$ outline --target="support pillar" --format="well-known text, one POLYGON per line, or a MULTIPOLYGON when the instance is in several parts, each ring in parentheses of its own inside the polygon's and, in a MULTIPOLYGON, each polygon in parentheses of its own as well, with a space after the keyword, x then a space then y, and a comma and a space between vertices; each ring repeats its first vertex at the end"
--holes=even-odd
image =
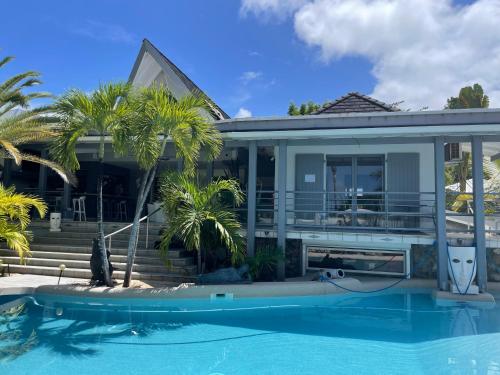
POLYGON ((11 184, 12 161, 12 159, 9 159, 5 158, 4 161, 4 166, 2 176, 2 181, 5 187, 12 185, 11 184))
POLYGON ((473 135, 471 144, 472 148, 472 166, 473 188, 473 203, 474 225, 474 237, 476 249, 477 282, 480 292, 483 292, 487 290, 487 271, 486 248, 485 228, 484 205, 484 184, 483 161, 483 151, 482 138, 473 135))
POLYGON ((68 219, 72 219, 72 214, 71 209, 72 211, 71 202, 71 189, 72 189, 71 185, 65 182, 64 185, 63 196, 62 201, 62 205, 61 209, 62 217, 68 219))
MULTIPOLYGON (((39 165, 39 175, 38 188, 39 192, 38 193, 41 198, 45 199, 47 187, 47 167, 43 165, 39 165)), ((46 159, 48 155, 48 151, 44 148, 41 153, 41 157, 45 159, 46 159)))
POLYGON ((213 161, 211 160, 210 159, 207 163, 207 182, 209 183, 213 181, 213 161))
MULTIPOLYGON (((286 197, 287 165, 287 140, 280 140, 278 150, 278 186, 276 190, 278 195, 278 200, 277 209, 278 213, 277 222, 277 244, 280 249, 281 247, 283 258, 285 260, 286 250, 286 197)), ((278 280, 285 280, 285 262, 283 260, 278 263, 278 280)))
POLYGON ((437 277, 438 289, 443 290, 448 290, 448 257, 447 248, 446 225, 446 206, 445 183, 445 160, 444 141, 443 137, 436 137, 434 140, 434 159, 435 163, 434 167, 435 171, 435 194, 436 236, 436 243, 438 264, 437 277))
POLYGON ((256 194, 257 160, 257 146, 256 141, 250 141, 249 146, 249 166, 247 192, 247 256, 255 256, 255 238, 256 216, 256 194))

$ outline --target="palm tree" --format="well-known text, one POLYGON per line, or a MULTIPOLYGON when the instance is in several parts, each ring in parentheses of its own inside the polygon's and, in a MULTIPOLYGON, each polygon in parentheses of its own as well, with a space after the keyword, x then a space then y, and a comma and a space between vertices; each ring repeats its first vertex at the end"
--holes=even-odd
POLYGON ((202 261, 203 254, 207 251, 207 244, 214 243, 213 236, 231 251, 233 263, 238 263, 242 261, 244 256, 244 239, 239 233, 241 226, 233 209, 223 203, 228 200, 222 195, 229 194, 237 207, 244 201, 244 194, 240 188, 237 180, 216 180, 203 187, 199 187, 192 178, 183 174, 173 173, 162 178, 160 187, 163 204, 168 220, 168 224, 163 232, 160 247, 162 254, 166 257, 170 243, 174 236, 178 237, 184 244, 188 251, 198 251, 198 272, 203 272, 202 261))
MULTIPOLYGON (((485 95, 482 86, 476 83, 472 86, 468 86, 461 88, 458 97, 450 97, 447 102, 445 109, 457 109, 480 108, 489 108, 489 97, 485 95)), ((459 189, 461 193, 466 192, 466 184, 471 172, 471 156, 469 152, 463 152, 462 160, 455 165, 447 167, 447 175, 453 179, 459 182, 459 189)))
POLYGON ((165 152, 167 145, 172 144, 175 148, 177 157, 183 159, 186 172, 192 176, 201 151, 206 150, 209 158, 214 158, 220 151, 222 143, 220 135, 216 128, 204 118, 201 111, 207 108, 207 103, 203 96, 186 96, 177 100, 164 85, 155 85, 139 91, 132 100, 134 117, 121 128, 121 149, 123 153, 130 147, 138 162, 139 166, 143 172, 139 189, 131 233, 129 239, 126 271, 123 286, 128 287, 130 283, 136 251, 141 216, 143 208, 152 186, 161 159, 165 152))
POLYGON ((32 237, 32 233, 26 230, 31 221, 30 216, 31 209, 35 208, 41 217, 44 217, 47 207, 43 200, 35 196, 16 193, 13 186, 7 188, 0 184, 0 239, 6 242, 7 246, 18 253, 22 264, 26 257, 30 255, 29 243, 32 237))
POLYGON ((76 154, 76 146, 79 138, 90 135, 97 135, 99 139, 98 146, 97 213, 98 234, 97 239, 100 262, 99 266, 101 273, 93 275, 93 280, 99 284, 113 285, 110 272, 107 254, 105 247, 103 217, 103 199, 102 195, 103 183, 103 162, 105 150, 105 136, 111 136, 113 145, 117 145, 119 136, 117 130, 130 114, 130 109, 127 99, 130 92, 130 85, 117 83, 100 85, 98 89, 91 93, 86 93, 80 90, 71 90, 56 101, 54 108, 60 119, 62 126, 61 133, 56 139, 50 150, 50 154, 65 167, 73 171, 78 170, 80 166, 76 154))
MULTIPOLYGON (((45 141, 57 136, 57 119, 49 115, 51 107, 40 107, 33 110, 28 109, 31 99, 46 98, 52 96, 45 92, 33 92, 26 95, 23 90, 40 84, 39 73, 32 71, 28 71, 14 76, 0 83, 0 157, 13 160, 19 166, 23 160, 47 166, 57 172, 65 182, 74 183, 74 177, 57 164, 34 155, 22 152, 18 147, 24 144, 45 141)), ((12 56, 0 60, 0 69, 8 63, 13 60, 12 56)))

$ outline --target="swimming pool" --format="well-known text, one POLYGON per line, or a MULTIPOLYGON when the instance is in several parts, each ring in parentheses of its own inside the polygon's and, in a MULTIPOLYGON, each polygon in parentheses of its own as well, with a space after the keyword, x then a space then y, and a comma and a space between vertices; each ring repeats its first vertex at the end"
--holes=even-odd
POLYGON ((422 291, 392 291, 388 294, 361 297, 356 295, 228 300, 125 300, 89 299, 48 295, 26 296, 16 300, 0 297, 0 305, 7 303, 12 308, 0 318, 0 374, 211 374, 490 374, 500 374, 500 311, 498 307, 483 309, 469 306, 437 307, 430 294, 422 291))

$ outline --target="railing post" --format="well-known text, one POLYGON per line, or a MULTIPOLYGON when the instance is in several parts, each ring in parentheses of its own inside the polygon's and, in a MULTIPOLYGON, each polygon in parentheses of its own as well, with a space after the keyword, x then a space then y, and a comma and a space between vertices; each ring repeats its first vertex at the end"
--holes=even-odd
POLYGON ((148 214, 146 221, 146 242, 145 246, 147 250, 149 247, 149 216, 148 214))
MULTIPOLYGON (((38 185, 39 195, 41 198, 46 200, 47 180, 47 167, 43 165, 39 165, 39 183, 38 185)), ((46 159, 48 155, 48 153, 47 149, 43 149, 41 152, 41 157, 46 159)))
POLYGON ((482 293, 487 290, 487 270, 486 249, 485 228, 484 205, 484 183, 483 160, 483 153, 482 138, 473 135, 471 144, 472 148, 472 165, 473 187, 474 235, 476 250, 477 276, 477 281, 479 289, 482 293))
POLYGON ((113 236, 109 236, 108 246, 108 250, 111 254, 112 237, 113 236))
POLYGON ((388 233, 389 215, 389 203, 388 198, 389 196, 387 190, 384 193, 384 201, 385 219, 385 232, 388 233))
POLYGON ((443 290, 447 290, 448 280, 448 257, 447 246, 446 223, 446 214, 445 177, 444 143, 443 137, 436 137, 434 140, 435 182, 436 216, 436 238, 438 265, 438 289, 443 290))
POLYGON ((257 146, 256 141, 250 141, 249 146, 248 184, 247 193, 247 256, 255 256, 255 237, 256 215, 256 187, 257 165, 257 146))
MULTIPOLYGON (((278 171, 278 188, 276 189, 278 194, 278 214, 277 237, 277 246, 282 249, 283 254, 283 259, 285 259, 286 253, 286 201, 287 163, 287 140, 279 140, 278 171)), ((278 280, 285 280, 285 261, 280 261, 278 265, 278 280)))

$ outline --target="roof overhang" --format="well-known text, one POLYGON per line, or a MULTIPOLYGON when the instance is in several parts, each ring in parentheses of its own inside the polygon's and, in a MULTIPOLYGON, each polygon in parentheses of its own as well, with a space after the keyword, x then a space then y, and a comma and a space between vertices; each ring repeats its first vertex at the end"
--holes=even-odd
POLYGON ((472 109, 470 110, 456 110, 405 112, 366 113, 346 114, 298 116, 235 119, 216 122, 217 127, 227 138, 236 139, 283 139, 346 138, 419 137, 451 136, 456 137, 469 137, 473 135, 488 136, 500 136, 500 109, 472 109))

